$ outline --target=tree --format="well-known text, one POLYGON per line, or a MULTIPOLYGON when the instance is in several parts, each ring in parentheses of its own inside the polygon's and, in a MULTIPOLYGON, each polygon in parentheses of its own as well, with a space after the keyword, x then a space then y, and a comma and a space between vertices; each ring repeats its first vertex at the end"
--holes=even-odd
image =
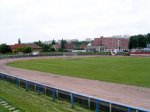
POLYGON ((53 39, 52 43, 50 44, 52 45, 56 44, 55 40, 53 39))
POLYGON ((12 51, 9 45, 3 44, 1 44, 0 47, 0 53, 7 53, 12 52, 12 51))
POLYGON ((18 42, 18 44, 21 44, 21 41, 19 37, 18 42))
POLYGON ((71 42, 75 45, 75 49, 78 50, 83 50, 79 47, 82 45, 87 45, 89 43, 85 41, 78 42, 80 41, 75 41, 77 42, 71 42))
POLYGON ((61 48, 60 49, 59 47, 58 52, 63 52, 65 50, 61 48))
POLYGON ((30 47, 24 47, 23 50, 24 53, 31 53, 32 52, 32 48, 30 47))
POLYGON ((33 43, 40 46, 41 47, 42 47, 42 43, 39 39, 39 41, 33 43))
POLYGON ((138 35, 137 34, 138 47, 139 48, 145 48, 146 46, 146 39, 145 35, 140 35, 142 34, 138 35))
POLYGON ((63 49, 65 49, 65 45, 67 42, 66 41, 62 39, 61 42, 61 49, 65 50, 63 49))
POLYGON ((147 37, 144 35, 138 34, 140 35, 135 35, 130 37, 129 40, 129 49, 138 48, 145 48, 146 46, 147 41, 147 37))
POLYGON ((149 32, 146 36, 146 44, 150 44, 150 34, 149 32))
POLYGON ((55 52, 55 48, 51 47, 49 49, 50 52, 55 52))
POLYGON ((132 35, 129 39, 129 49, 132 49, 133 47, 134 42, 133 41, 133 37, 132 35))
POLYGON ((41 48, 42 46, 43 52, 48 52, 50 47, 50 45, 48 45, 44 43, 43 43, 39 40, 38 42, 34 42, 34 44, 39 45, 41 48))
POLYGON ((43 48, 43 52, 48 52, 50 47, 51 46, 43 43, 42 44, 41 48, 42 47, 43 48))
POLYGON ((17 49, 17 52, 30 53, 32 52, 32 48, 30 47, 21 47, 17 49))

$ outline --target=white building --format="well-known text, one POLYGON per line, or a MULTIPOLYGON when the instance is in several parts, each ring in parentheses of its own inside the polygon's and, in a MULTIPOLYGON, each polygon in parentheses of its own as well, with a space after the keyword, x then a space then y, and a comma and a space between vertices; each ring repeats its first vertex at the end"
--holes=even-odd
POLYGON ((91 42, 93 40, 90 38, 86 38, 86 42, 91 42))
POLYGON ((150 44, 147 44, 147 48, 150 48, 150 44))
POLYGON ((51 44, 52 42, 52 40, 48 40, 50 41, 44 41, 45 44, 51 44))

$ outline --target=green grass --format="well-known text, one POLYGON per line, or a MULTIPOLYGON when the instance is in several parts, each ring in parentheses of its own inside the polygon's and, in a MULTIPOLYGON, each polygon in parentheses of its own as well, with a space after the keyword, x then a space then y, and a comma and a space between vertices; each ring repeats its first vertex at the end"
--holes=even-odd
POLYGON ((51 59, 40 59, 30 60, 18 61, 10 63, 8 65, 16 67, 45 72, 58 74, 63 75, 71 76, 76 77, 85 78, 89 79, 106 81, 111 82, 126 84, 140 86, 146 87, 150 87, 150 58, 124 57, 98 57, 96 58, 80 58, 79 60, 51 59))
MULTIPOLYGON (((24 89, 20 87, 18 87, 5 81, 1 81, 0 79, 0 96, 1 98, 6 100, 15 106, 21 109, 26 112, 80 112, 90 112, 90 111, 78 106, 75 106, 75 109, 72 109, 71 107, 71 103, 67 102, 59 101, 60 100, 52 101, 52 98, 45 95, 39 95, 35 92, 29 91, 28 92, 24 89)), ((9 112, 1 106, 0 107, 0 112, 9 112)))
POLYGON ((0 104, 0 112, 10 112, 5 108, 3 108, 5 107, 0 104))

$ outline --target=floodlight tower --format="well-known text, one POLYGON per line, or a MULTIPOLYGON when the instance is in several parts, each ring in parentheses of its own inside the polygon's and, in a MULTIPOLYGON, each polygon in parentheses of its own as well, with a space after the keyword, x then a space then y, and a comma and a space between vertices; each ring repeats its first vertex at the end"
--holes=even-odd
POLYGON ((118 39, 118 51, 120 51, 120 41, 122 40, 118 39))

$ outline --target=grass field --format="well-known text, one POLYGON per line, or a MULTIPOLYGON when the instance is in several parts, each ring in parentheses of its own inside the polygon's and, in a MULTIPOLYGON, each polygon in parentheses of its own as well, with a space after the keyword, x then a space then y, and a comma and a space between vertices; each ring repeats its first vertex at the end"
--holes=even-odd
POLYGON ((16 67, 45 72, 58 74, 63 75, 90 79, 106 81, 111 82, 126 84, 139 86, 150 87, 150 58, 134 57, 98 57, 96 58, 81 58, 77 60, 57 59, 42 59, 30 60, 18 61, 10 63, 8 65, 16 67))
MULTIPOLYGON (((21 109, 26 112, 80 112, 90 112, 90 111, 78 106, 75 106, 75 109, 73 109, 71 108, 71 104, 69 102, 65 102, 57 100, 56 101, 52 101, 52 98, 45 95, 37 95, 37 93, 29 91, 28 92, 24 89, 20 87, 18 87, 5 81, 1 81, 0 79, 0 97, 6 100, 15 106, 21 109)), ((0 105, 0 112, 8 112, 4 107, 0 105)))
POLYGON ((10 112, 8 110, 1 105, 0 106, 0 112, 10 112))

